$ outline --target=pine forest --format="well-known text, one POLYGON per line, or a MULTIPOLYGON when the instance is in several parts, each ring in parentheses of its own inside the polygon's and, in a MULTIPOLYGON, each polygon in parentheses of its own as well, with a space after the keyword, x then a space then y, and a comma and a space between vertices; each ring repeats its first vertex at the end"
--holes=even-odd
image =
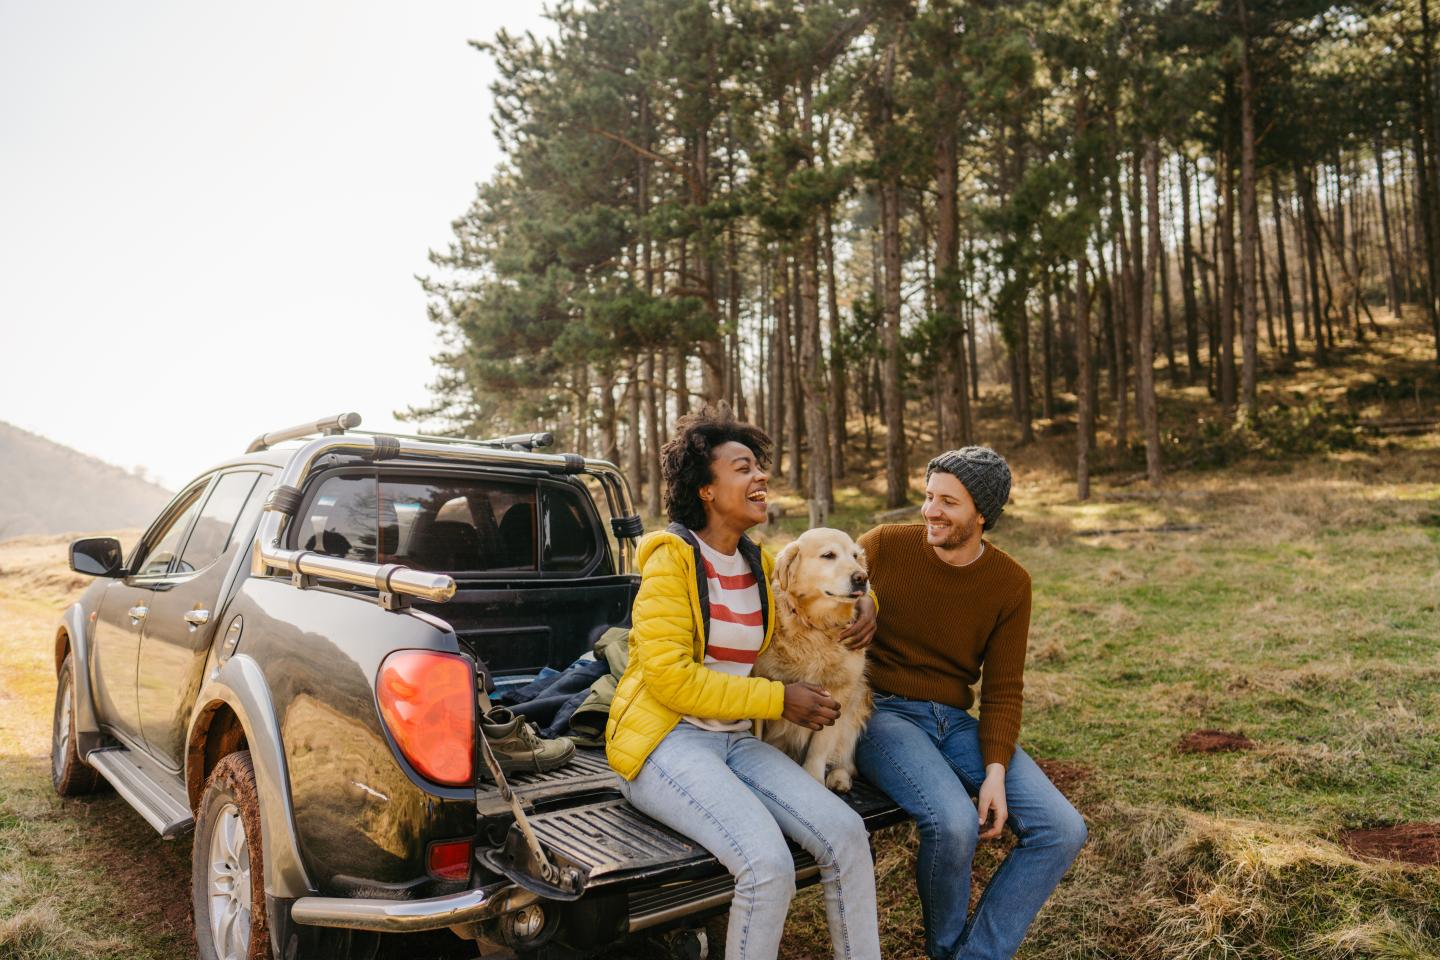
POLYGON ((874 453, 887 507, 905 505, 911 458, 970 442, 1028 444, 1039 431, 1072 437, 1075 492, 1085 500, 1093 472, 1136 471, 1154 485, 1208 437, 1280 417, 1300 431, 1324 431, 1340 414, 1282 389, 1295 371, 1346 364, 1347 349, 1406 327, 1425 330, 1431 363, 1440 363, 1440 115, 1434 14, 1427 0, 1336 3, 1307 0, 1061 0, 1011 4, 946 0, 600 0, 551 6, 553 37, 501 35, 475 45, 500 68, 492 126, 507 159, 454 224, 454 239, 422 282, 445 343, 430 407, 406 411, 471 436, 554 428, 562 446, 622 464, 652 514, 660 510, 656 452, 678 414, 721 400, 775 438, 777 470, 809 504, 811 521, 823 521, 857 457, 874 453), (1002 403, 1008 435, 976 429, 981 402, 1002 403), (1204 416, 1167 417, 1177 395, 1199 391, 1204 416))

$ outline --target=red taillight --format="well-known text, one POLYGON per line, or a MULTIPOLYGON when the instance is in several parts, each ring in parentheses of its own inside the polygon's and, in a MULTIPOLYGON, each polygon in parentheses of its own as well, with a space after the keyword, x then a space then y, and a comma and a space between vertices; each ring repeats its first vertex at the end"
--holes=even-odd
POLYGON ((405 758, 421 775, 438 784, 460 786, 472 783, 475 727, 475 696, 472 671, 468 661, 458 655, 429 651, 410 650, 393 652, 382 663, 377 680, 377 693, 382 718, 405 758))
POLYGON ((468 880, 470 872, 471 840, 462 840, 431 844, 429 849, 427 865, 429 872, 438 879, 447 880, 468 880))

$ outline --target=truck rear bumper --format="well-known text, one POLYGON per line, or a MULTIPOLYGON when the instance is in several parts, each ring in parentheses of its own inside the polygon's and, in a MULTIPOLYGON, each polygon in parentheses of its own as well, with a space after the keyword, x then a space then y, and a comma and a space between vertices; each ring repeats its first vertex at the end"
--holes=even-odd
POLYGON ((394 933, 433 930, 480 921, 519 909, 537 901, 538 897, 509 883, 500 883, 439 897, 399 901, 391 900, 309 896, 296 900, 291 908, 291 920, 301 924, 394 933))

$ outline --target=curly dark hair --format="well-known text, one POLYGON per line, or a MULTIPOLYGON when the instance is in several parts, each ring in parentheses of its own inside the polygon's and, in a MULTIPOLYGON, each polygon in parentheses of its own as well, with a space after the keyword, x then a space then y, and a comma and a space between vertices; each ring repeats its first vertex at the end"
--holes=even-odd
POLYGON ((768 465, 773 443, 766 433, 754 425, 738 420, 727 405, 723 403, 716 407, 707 406, 678 420, 675 433, 661 448, 661 472, 665 487, 665 502, 668 518, 693 530, 703 529, 706 524, 706 514, 698 492, 699 488, 714 481, 711 465, 715 448, 731 441, 741 443, 751 450, 762 468, 768 465))

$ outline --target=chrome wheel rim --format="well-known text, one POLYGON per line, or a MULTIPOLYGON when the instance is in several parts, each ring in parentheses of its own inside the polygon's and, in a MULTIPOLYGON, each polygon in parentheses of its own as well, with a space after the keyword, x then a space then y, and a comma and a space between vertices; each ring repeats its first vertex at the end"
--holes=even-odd
POLYGON ((71 735, 71 708, 72 686, 67 677, 57 699, 54 719, 52 741, 52 775, 55 782, 59 783, 64 775, 64 769, 68 755, 71 735))
POLYGON ((219 812, 209 846, 207 889, 209 905, 209 926, 216 955, 223 960, 244 960, 248 953, 251 921, 251 883, 247 836, 237 805, 227 802, 219 812))

